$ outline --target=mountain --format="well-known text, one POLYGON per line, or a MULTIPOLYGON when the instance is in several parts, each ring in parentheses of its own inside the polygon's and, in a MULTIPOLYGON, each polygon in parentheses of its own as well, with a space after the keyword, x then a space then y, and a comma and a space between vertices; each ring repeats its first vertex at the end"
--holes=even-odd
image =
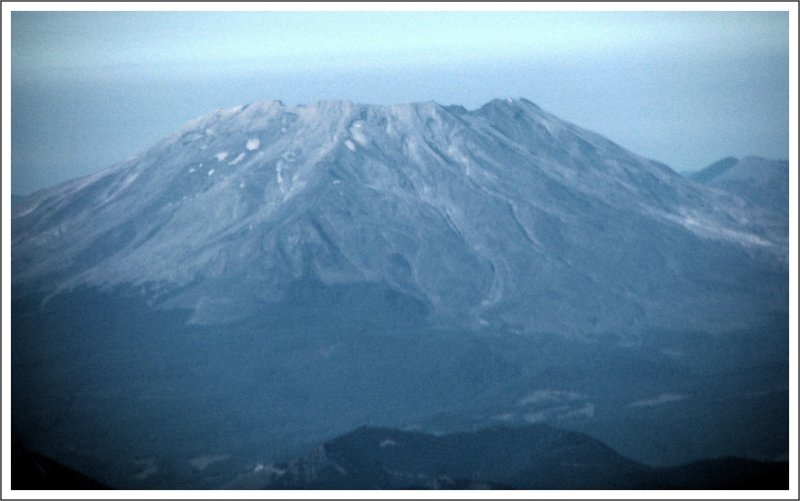
POLYGON ((503 423, 511 425, 548 423, 593 435, 630 458, 659 466, 723 456, 771 459, 786 454, 788 439, 788 231, 779 216, 732 193, 703 185, 550 114, 525 99, 492 101, 475 110, 429 103, 381 106, 332 101, 290 108, 278 102, 257 103, 203 115, 136 157, 93 175, 31 194, 15 205, 11 223, 12 433, 20 443, 107 485, 123 488, 220 487, 246 464, 294 457, 306 448, 366 424, 450 433, 503 423))
POLYGON ((755 157, 746 157, 740 160, 732 157, 728 157, 690 175, 690 178, 707 186, 733 193, 755 206, 775 211, 784 214, 788 225, 789 189, 789 166, 788 161, 778 161, 755 157))
POLYGON ((768 217, 748 212, 737 199, 697 187, 663 165, 638 157, 600 136, 560 120, 525 100, 495 100, 474 111, 428 103, 385 107, 331 101, 289 109, 276 101, 223 110, 190 122, 177 133, 129 161, 99 173, 33 194, 19 206, 13 222, 13 284, 25 293, 50 294, 82 287, 144 290, 158 307, 192 309, 191 323, 203 324, 239 321, 284 298, 294 283, 321 285, 381 284, 425 312, 428 319, 474 327, 505 326, 526 332, 595 333, 665 327, 725 329, 750 324, 786 295, 787 234, 768 230, 768 217))
POLYGON ((602 443, 584 434, 564 431, 543 424, 516 428, 495 427, 466 432, 436 436, 424 433, 365 427, 328 441, 300 459, 268 465, 257 464, 252 472, 240 475, 228 488, 315 489, 592 489, 788 489, 788 463, 763 463, 736 458, 723 458, 669 468, 654 468, 626 459, 602 443))

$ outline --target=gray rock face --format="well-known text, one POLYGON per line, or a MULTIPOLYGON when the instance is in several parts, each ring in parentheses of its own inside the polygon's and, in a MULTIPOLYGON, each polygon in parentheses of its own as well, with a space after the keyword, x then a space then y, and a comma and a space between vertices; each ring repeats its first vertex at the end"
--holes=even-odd
POLYGON ((322 285, 381 284, 427 305, 429 320, 477 328, 499 326, 517 331, 588 334, 612 331, 633 333, 652 327, 724 330, 748 324, 787 306, 788 235, 773 213, 745 203, 738 197, 691 182, 662 165, 638 156, 593 133, 559 119, 526 100, 493 100, 477 110, 427 103, 392 106, 329 102, 291 108, 275 101, 218 111, 197 119, 135 158, 96 174, 35 193, 16 205, 12 223, 13 287, 30 293, 49 294, 81 287, 142 289, 159 308, 192 308, 191 323, 224 323, 246 318, 266 304, 281 300, 290 284, 308 280, 322 285))

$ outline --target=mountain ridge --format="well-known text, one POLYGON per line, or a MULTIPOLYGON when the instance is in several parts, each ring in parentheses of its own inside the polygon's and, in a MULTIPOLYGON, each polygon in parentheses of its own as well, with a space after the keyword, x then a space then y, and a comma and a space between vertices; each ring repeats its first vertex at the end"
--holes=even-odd
MULTIPOLYGON (((251 472, 241 473, 221 488, 229 490, 252 489, 532 489, 767 489, 784 490, 788 485, 788 463, 755 461, 734 457, 726 457, 697 461, 678 466, 654 468, 625 458, 595 439, 581 433, 570 432, 544 425, 512 428, 497 426, 467 432, 437 435, 370 426, 364 426, 327 441, 302 457, 268 464, 257 463, 251 472)), ((12 450, 14 489, 38 490, 113 489, 74 470, 14 443, 12 450)), ((213 458, 224 462, 224 455, 213 458)))
POLYGON ((699 461, 674 467, 654 468, 625 458, 601 442, 585 434, 561 430, 547 425, 530 425, 525 427, 496 426, 467 432, 437 435, 378 427, 363 426, 349 433, 330 439, 301 458, 267 465, 259 464, 249 473, 241 474, 226 487, 234 489, 529 489, 535 490, 564 489, 784 489, 788 484, 788 463, 766 463, 730 457, 699 461))

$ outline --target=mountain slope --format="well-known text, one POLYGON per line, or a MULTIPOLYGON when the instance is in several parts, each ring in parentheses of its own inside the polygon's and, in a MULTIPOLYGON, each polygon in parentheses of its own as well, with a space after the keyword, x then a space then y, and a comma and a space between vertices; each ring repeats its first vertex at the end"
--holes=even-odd
POLYGON ((495 101, 473 111, 429 103, 384 107, 330 101, 291 109, 275 101, 225 110, 192 121, 174 135, 126 163, 88 177, 31 195, 17 209, 13 223, 13 275, 16 288, 41 295, 80 286, 145 289, 160 306, 193 309, 192 323, 223 323, 250 317, 266 304, 280 300, 289 284, 305 281, 323 285, 378 283, 426 305, 431 319, 473 326, 507 326, 527 332, 592 333, 660 326, 725 329, 762 317, 785 292, 786 237, 746 210, 737 199, 696 187, 666 167, 634 155, 600 136, 557 119, 526 100, 495 101))

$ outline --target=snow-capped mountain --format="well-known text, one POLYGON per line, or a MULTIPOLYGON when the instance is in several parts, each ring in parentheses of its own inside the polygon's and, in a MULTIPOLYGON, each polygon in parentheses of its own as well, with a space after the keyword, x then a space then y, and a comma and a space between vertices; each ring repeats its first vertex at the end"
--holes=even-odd
POLYGON ((390 106, 329 102, 291 108, 273 101, 218 111, 191 121, 170 137, 130 160, 99 173, 32 194, 16 207, 13 222, 13 286, 30 293, 49 294, 81 286, 145 290, 160 308, 192 308, 191 322, 203 324, 241 319, 284 297, 288 285, 306 279, 322 285, 377 283, 425 305, 430 320, 460 321, 474 327, 505 325, 520 331, 586 333, 659 327, 725 328, 756 320, 786 294, 787 235, 771 230, 768 215, 752 212, 740 199, 691 183, 665 166, 630 153, 607 139, 557 118, 524 99, 493 101, 476 110, 430 103, 390 106))

